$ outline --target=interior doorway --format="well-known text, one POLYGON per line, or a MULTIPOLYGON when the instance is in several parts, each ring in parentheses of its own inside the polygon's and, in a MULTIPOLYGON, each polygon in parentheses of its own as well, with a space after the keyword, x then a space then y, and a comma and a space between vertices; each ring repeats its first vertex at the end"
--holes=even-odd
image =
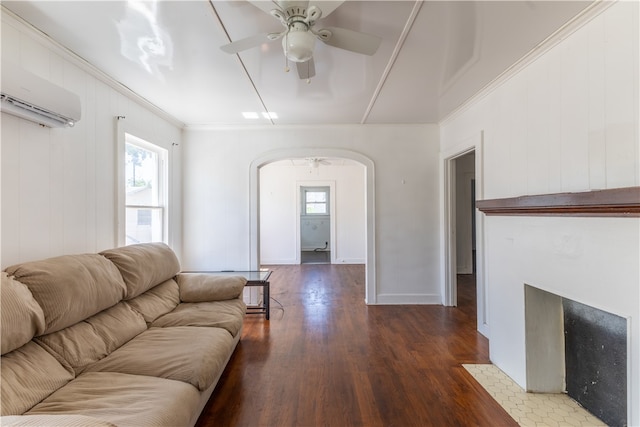
POLYGON ((475 244, 475 152, 472 151, 454 159, 455 175, 455 211, 456 265, 456 274, 475 274, 475 255, 476 251, 475 244))
POLYGON ((455 306, 468 306, 472 304, 477 307, 476 271, 475 224, 475 152, 471 151, 454 159, 453 161, 455 172, 455 216, 456 276, 456 295, 455 306))
POLYGON ((331 250, 333 240, 331 235, 333 230, 332 223, 333 217, 331 214, 333 208, 331 186, 310 186, 300 185, 300 212, 299 216, 300 256, 300 264, 328 264, 332 263, 331 250))
MULTIPOLYGON (((249 269, 258 269, 263 264, 269 264, 264 258, 261 243, 261 237, 266 228, 276 233, 275 241, 284 241, 285 246, 288 239, 282 239, 282 231, 287 233, 287 228, 275 230, 271 227, 260 227, 266 213, 261 207, 262 197, 277 198, 280 193, 263 192, 265 183, 260 179, 262 167, 272 163, 289 159, 302 159, 323 157, 344 159, 358 164, 364 169, 360 169, 364 179, 364 189, 359 191, 364 195, 364 243, 365 251, 364 255, 365 267, 365 303, 370 304, 377 304, 376 263, 376 239, 374 219, 375 215, 374 195, 375 191, 374 165, 371 159, 359 153, 348 150, 329 148, 312 148, 300 147, 271 151, 251 161, 249 182, 250 198, 249 208, 250 214, 250 237, 249 246, 250 252, 249 269)), ((277 217, 290 215, 291 210, 287 210, 275 215, 277 217)), ((351 212, 350 208, 345 206, 344 212, 351 212)), ((332 256, 341 256, 332 250, 332 256)), ((290 224, 296 221, 288 221, 284 221, 290 224)), ((350 263, 346 258, 344 264, 350 263)), ((281 206, 288 206, 284 202, 281 206)), ((333 191, 333 197, 337 194, 333 191)), ((350 239, 340 239, 346 241, 350 239)))
MULTIPOLYGON (((459 302, 458 286, 473 286, 472 292, 475 297, 477 330, 489 338, 489 327, 486 308, 487 300, 487 290, 485 284, 483 254, 484 217, 475 208, 475 200, 483 197, 482 188, 482 149, 483 133, 481 132, 478 139, 474 137, 463 141, 452 150, 443 154, 443 225, 443 304, 449 306, 457 306, 459 302)), ((469 292, 463 293, 468 296, 469 292)))

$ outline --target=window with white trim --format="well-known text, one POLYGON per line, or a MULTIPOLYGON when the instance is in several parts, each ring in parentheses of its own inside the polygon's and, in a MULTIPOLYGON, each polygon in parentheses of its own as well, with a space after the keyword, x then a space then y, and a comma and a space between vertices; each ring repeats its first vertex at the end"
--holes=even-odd
POLYGON ((302 187, 302 200, 303 204, 302 209, 303 215, 329 215, 329 187, 302 187))
POLYGON ((124 170, 125 174, 125 241, 127 245, 131 244, 153 242, 167 242, 167 226, 168 220, 166 207, 168 174, 167 159, 168 155, 167 150, 125 132, 124 170))

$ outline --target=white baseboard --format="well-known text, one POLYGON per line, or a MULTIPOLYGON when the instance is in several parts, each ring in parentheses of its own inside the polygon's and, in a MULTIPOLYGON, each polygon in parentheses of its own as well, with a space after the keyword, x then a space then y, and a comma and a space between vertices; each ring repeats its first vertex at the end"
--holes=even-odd
POLYGON ((299 264, 299 260, 297 263, 295 259, 261 259, 260 262, 263 265, 294 265, 299 264))
POLYGON ((379 294, 377 297, 377 301, 376 305, 409 305, 413 304, 426 305, 442 305, 442 297, 438 294, 379 294))
POLYGON ((473 269, 472 266, 465 265, 463 266, 458 266, 457 270, 457 274, 471 274, 473 273, 473 269))
MULTIPOLYGON (((263 265, 296 265, 301 263, 293 259, 261 259, 260 263, 263 265)), ((361 258, 354 258, 352 259, 348 258, 340 258, 335 261, 335 264, 366 264, 366 260, 361 258)))
POLYGON ((366 263, 365 259, 357 258, 350 259, 348 258, 340 258, 336 259, 335 264, 366 264, 366 263))

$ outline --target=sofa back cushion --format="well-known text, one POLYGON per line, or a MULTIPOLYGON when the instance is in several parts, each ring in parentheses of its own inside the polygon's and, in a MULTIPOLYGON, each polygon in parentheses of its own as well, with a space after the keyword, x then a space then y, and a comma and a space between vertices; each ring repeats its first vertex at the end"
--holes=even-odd
POLYGON ((173 250, 164 243, 146 243, 117 248, 101 252, 101 254, 113 262, 120 271, 127 288, 126 299, 131 299, 141 294, 151 288, 174 277, 180 270, 180 264, 173 250))
POLYGON ((115 350, 148 328, 141 314, 135 311, 124 301, 114 306, 60 331, 38 337, 35 341, 52 354, 63 364, 70 367, 76 375, 82 373, 87 366, 107 356, 115 350))
POLYGON ((0 305, 0 322, 1 354, 5 354, 22 346, 28 342, 36 335, 43 333, 45 329, 45 318, 42 309, 38 304, 29 290, 25 285, 10 277, 6 272, 1 272, 0 305))
POLYGON ((125 302, 142 315, 147 323, 150 324, 159 317, 168 313, 175 309, 180 302, 178 285, 174 279, 170 279, 152 288, 140 295, 125 302))
POLYGON ((25 345, 3 356, 0 366, 0 375, 2 379, 0 383, 2 400, 1 415, 20 415, 27 411, 74 378, 72 372, 66 369, 50 354, 34 342, 30 342, 25 345))
POLYGON ((63 329, 118 303, 125 295, 126 287, 118 269, 108 260, 97 254, 85 254, 81 255, 68 255, 15 265, 4 269, 7 273, 27 286, 42 309, 44 314, 46 326, 43 333, 50 333, 63 329))

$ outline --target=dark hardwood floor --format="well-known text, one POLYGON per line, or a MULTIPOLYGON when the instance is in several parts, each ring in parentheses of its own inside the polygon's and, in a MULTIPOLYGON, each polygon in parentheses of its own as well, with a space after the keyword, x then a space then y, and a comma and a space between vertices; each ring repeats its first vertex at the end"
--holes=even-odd
POLYGON ((517 426, 515 422, 462 367, 461 363, 488 363, 488 341, 476 331, 475 286, 473 276, 459 276, 459 307, 413 305, 409 306, 365 306, 364 301, 364 265, 301 265, 297 266, 272 266, 271 294, 283 307, 272 301, 271 320, 267 321, 261 316, 247 316, 241 340, 210 400, 197 423, 198 427, 229 426, 517 426))

